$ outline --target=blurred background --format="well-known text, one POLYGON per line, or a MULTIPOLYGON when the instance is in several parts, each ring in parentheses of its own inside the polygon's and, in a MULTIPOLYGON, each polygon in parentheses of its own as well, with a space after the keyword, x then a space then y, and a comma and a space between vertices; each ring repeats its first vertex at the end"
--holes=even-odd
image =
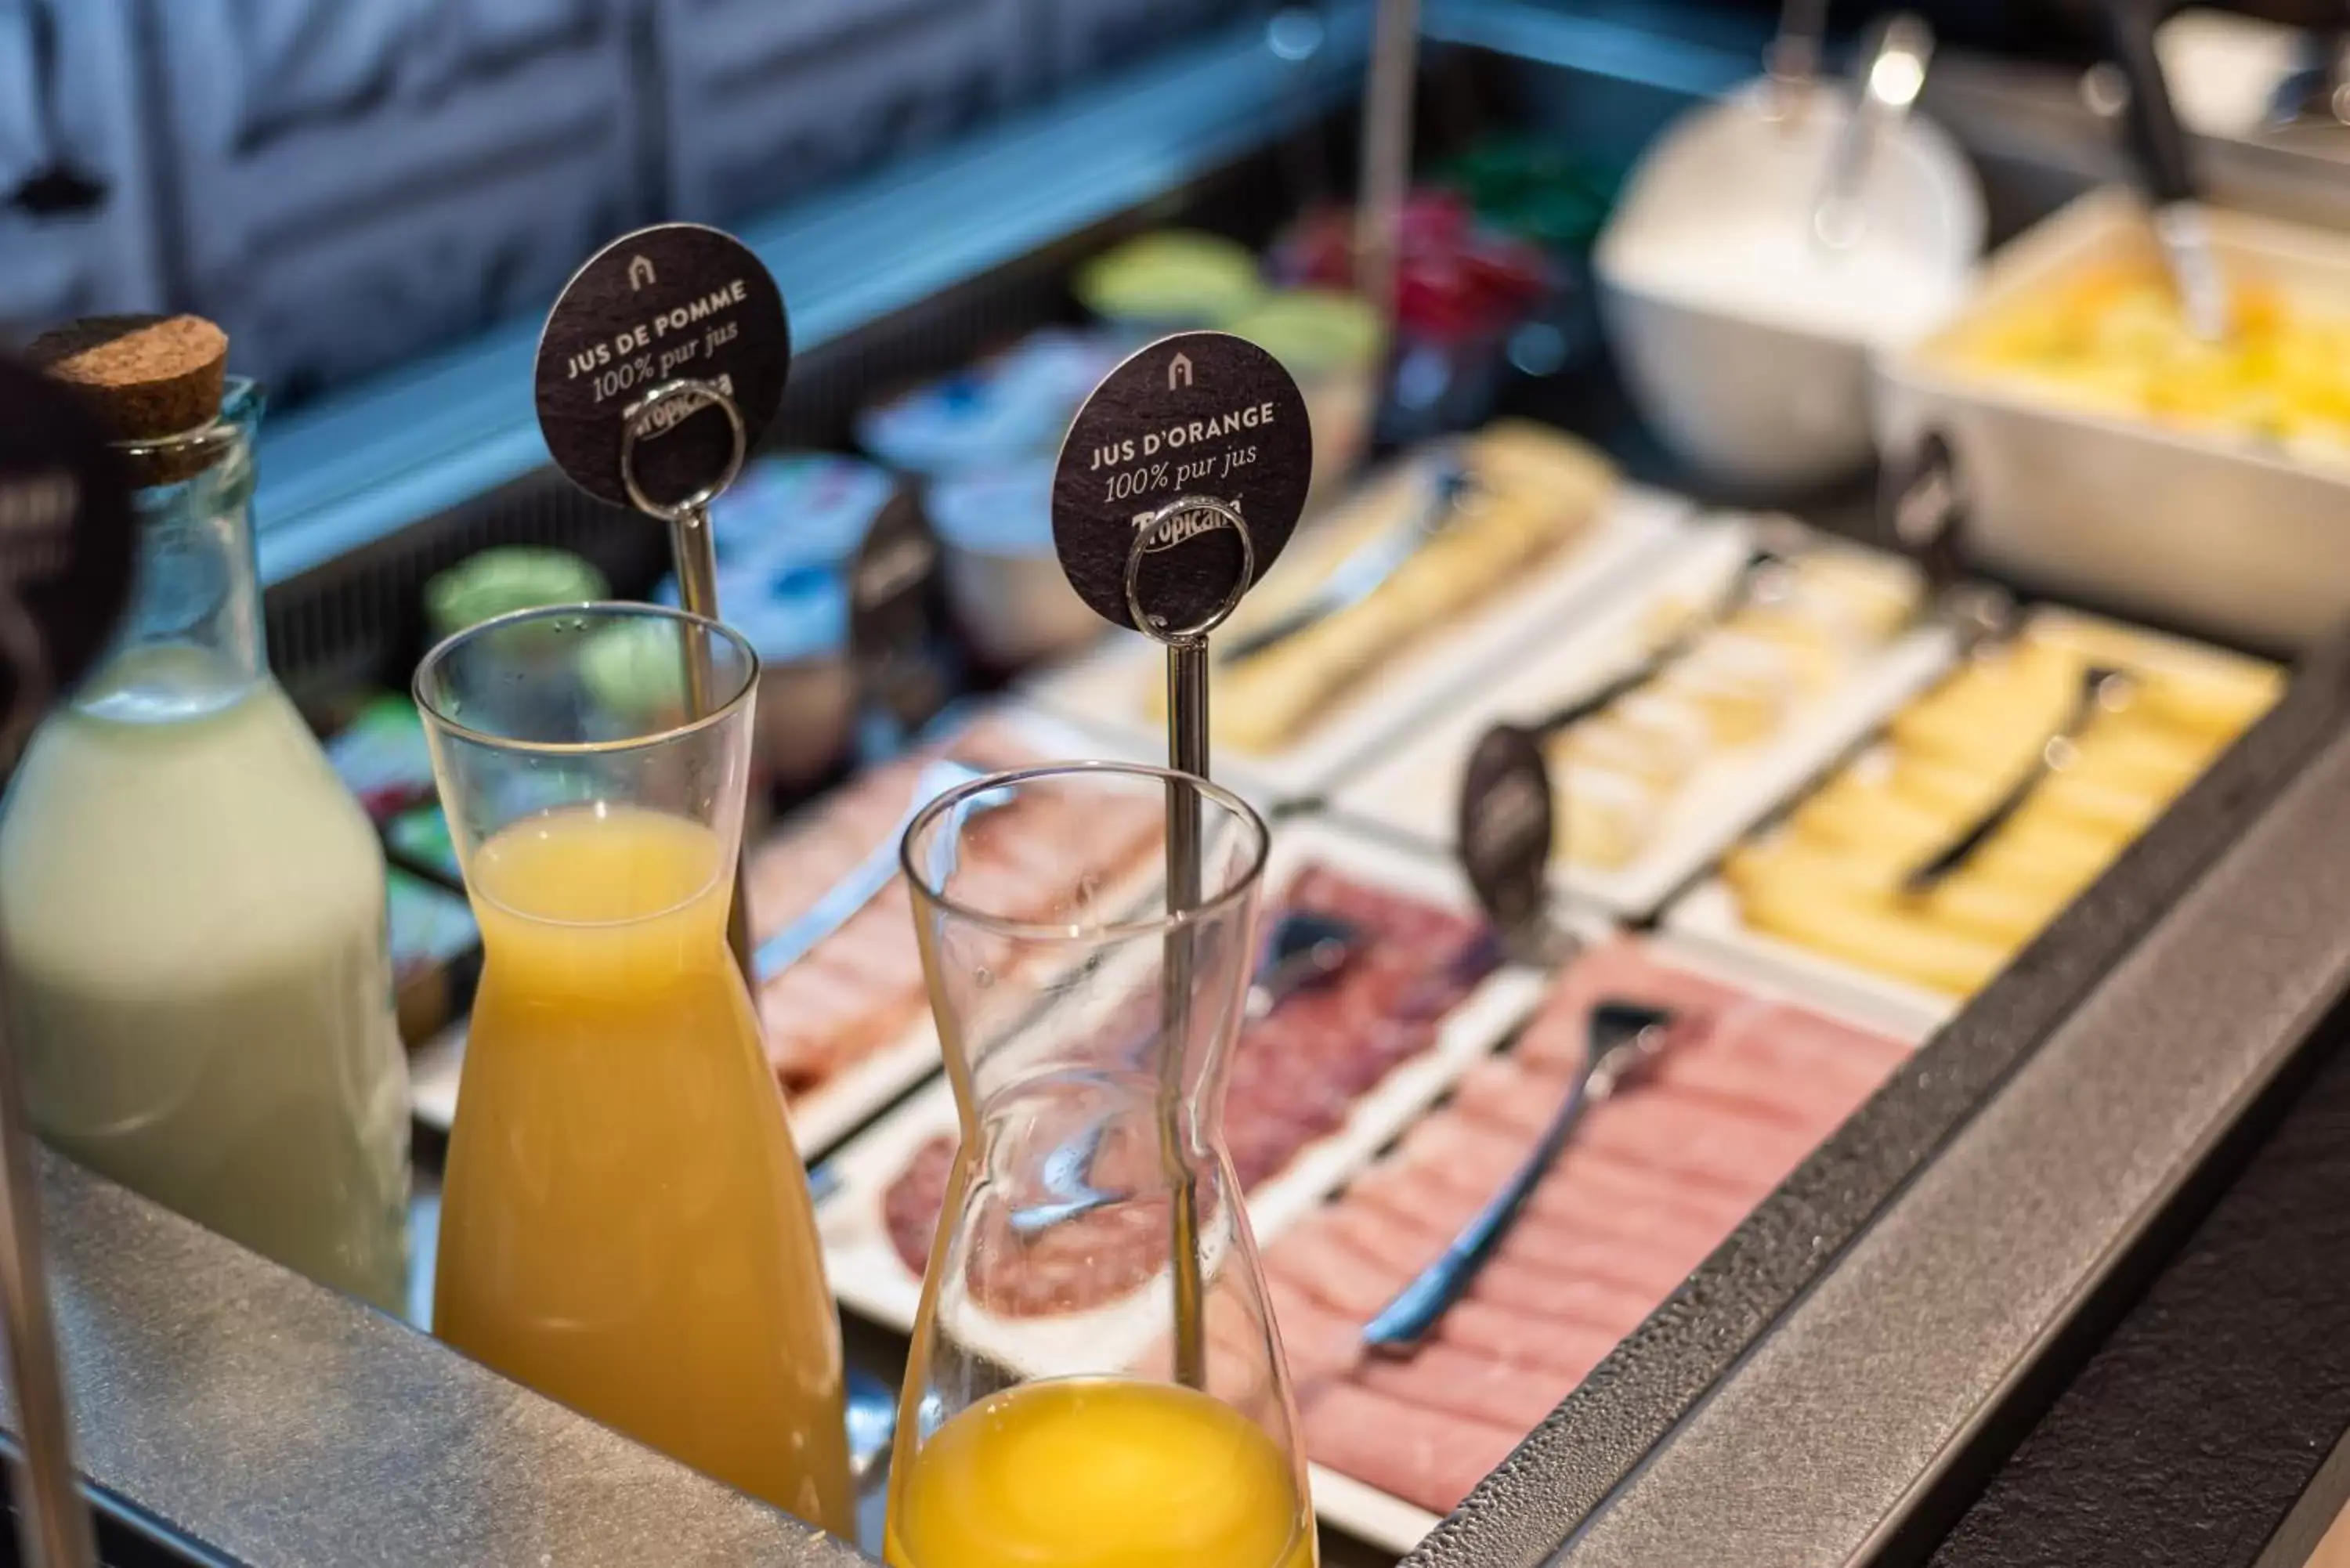
MULTIPOLYGON (((740 224, 1012 115, 1105 83, 1224 25, 1274 12, 1260 0, 0 0, 0 328, 17 331, 88 312, 167 308, 204 314, 230 330, 242 368, 266 379, 283 409, 544 307, 577 261, 617 231, 664 217, 740 224)), ((2066 6, 2040 0, 1934 0, 1919 8, 1953 41, 2064 58, 2086 47, 2089 32, 2066 6)), ((1767 0, 1610 0, 1554 9, 1717 47, 1746 47, 1763 36, 1778 8, 1767 0)), ((897 244, 941 244, 910 195, 897 244)), ((1835 22, 1856 25, 1869 8, 1838 4, 1835 22)))

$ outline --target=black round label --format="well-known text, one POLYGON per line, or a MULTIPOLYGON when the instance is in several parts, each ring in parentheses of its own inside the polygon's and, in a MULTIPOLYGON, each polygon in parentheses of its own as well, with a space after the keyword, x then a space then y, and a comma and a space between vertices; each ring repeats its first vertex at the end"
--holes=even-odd
POLYGON ((1960 582, 1966 575, 1968 506, 1951 445, 1941 431, 1927 431, 1906 459, 1887 462, 1879 496, 1882 529, 1887 545, 1919 565, 1932 591, 1940 592, 1960 582))
POLYGON ((1472 750, 1465 768, 1458 804, 1457 854, 1473 892, 1492 922, 1507 935, 1531 933, 1543 923, 1546 904, 1546 868, 1554 849, 1555 820, 1550 774, 1537 733, 1513 725, 1498 725, 1485 732, 1472 750))
POLYGON ((1232 598, 1245 556, 1229 520, 1209 512, 1182 513, 1160 521, 1145 542, 1139 534, 1169 504, 1189 497, 1219 502, 1238 514, 1246 528, 1253 585, 1279 556, 1302 514, 1311 476, 1312 438, 1304 400, 1289 373, 1266 350, 1231 334, 1201 330, 1171 336, 1139 350, 1111 372, 1084 404, 1065 441, 1055 472, 1052 505, 1055 546, 1070 583, 1090 607, 1113 624, 1139 629, 1128 602, 1128 566, 1139 545, 1149 556, 1135 576, 1136 596, 1161 628, 1189 628, 1212 620, 1232 598))
MULTIPOLYGON (((688 379, 714 385, 733 401, 743 422, 745 445, 755 443, 780 407, 789 366, 789 330, 781 294, 763 262, 738 239, 705 225, 671 223, 641 230, 612 242, 578 269, 553 308, 541 336, 535 370, 535 406, 555 463, 581 489, 617 506, 632 504, 621 470, 627 411, 660 386, 688 379)), ((672 399, 642 411, 632 459, 639 489, 657 504, 672 504, 718 482, 732 462, 735 437, 723 409, 691 397, 672 399)))
POLYGON ((128 472, 94 420, 57 384, 22 366, 0 359, 0 618, 11 624, 0 629, 0 721, 5 721, 4 768, 41 708, 80 678, 104 649, 129 598, 135 550, 128 472))
POLYGON ((944 682, 931 654, 932 587, 941 548, 919 504, 903 488, 876 515, 848 566, 848 645, 860 694, 904 729, 919 728, 938 711, 945 698, 944 682))

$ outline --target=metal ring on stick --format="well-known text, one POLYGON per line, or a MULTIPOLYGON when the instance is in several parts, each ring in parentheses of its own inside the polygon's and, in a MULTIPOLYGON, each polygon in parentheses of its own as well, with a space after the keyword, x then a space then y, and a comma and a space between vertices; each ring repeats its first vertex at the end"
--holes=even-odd
POLYGON ((620 466, 622 483, 631 502, 640 512, 675 523, 702 510, 737 479, 746 460, 748 437, 745 421, 734 400, 715 383, 688 378, 669 381, 652 389, 624 411, 620 466), (634 461, 640 428, 652 411, 665 402, 690 397, 699 400, 681 420, 705 407, 717 406, 728 420, 733 444, 729 461, 716 480, 673 503, 657 503, 639 485, 634 461))
POLYGON ((1135 539, 1128 558, 1124 581, 1126 602, 1138 629, 1171 647, 1195 645, 1230 618, 1252 586, 1256 574, 1254 547, 1247 524, 1233 505, 1207 496, 1180 496, 1138 519, 1135 539), (1180 516, 1208 514, 1215 527, 1231 529, 1238 537, 1242 553, 1242 566, 1222 601, 1202 619, 1186 628, 1170 628, 1145 609, 1140 597, 1140 576, 1143 559, 1154 551, 1153 540, 1180 516))

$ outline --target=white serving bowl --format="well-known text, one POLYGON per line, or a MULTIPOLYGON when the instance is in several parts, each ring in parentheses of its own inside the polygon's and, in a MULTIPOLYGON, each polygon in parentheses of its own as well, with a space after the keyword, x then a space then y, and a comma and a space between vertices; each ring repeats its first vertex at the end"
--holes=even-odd
POLYGON ((1869 361, 1872 349, 1908 342, 1933 329, 1961 299, 1986 228, 1981 190, 1962 154, 1940 130, 1913 115, 1877 148, 1861 196, 1866 223, 1860 245, 1842 259, 1811 250, 1807 228, 1848 102, 1823 90, 1794 124, 1767 119, 1761 85, 1752 84, 1669 128, 1638 165, 1594 254, 1598 302, 1616 359, 1638 410, 1676 453, 1714 480, 1752 493, 1788 493, 1825 483, 1858 469, 1870 458, 1869 361))

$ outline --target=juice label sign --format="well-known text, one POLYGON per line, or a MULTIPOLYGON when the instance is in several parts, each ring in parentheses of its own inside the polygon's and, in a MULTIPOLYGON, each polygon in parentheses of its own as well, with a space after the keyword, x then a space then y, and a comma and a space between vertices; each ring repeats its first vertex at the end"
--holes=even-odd
POLYGON ((1228 333, 1179 333, 1141 349, 1111 372, 1087 400, 1067 434, 1056 466, 1052 504, 1055 547, 1072 586, 1096 612, 1118 626, 1134 627, 1128 571, 1138 548, 1153 557, 1135 585, 1154 620, 1184 627, 1208 620, 1233 594, 1238 575, 1258 580, 1284 548, 1303 510, 1312 469, 1312 438, 1303 398, 1286 370, 1265 349, 1228 333), (1246 548, 1235 532, 1233 515, 1246 530, 1246 548), (1217 510, 1182 504, 1216 502, 1217 510))
POLYGON ((723 412, 711 399, 683 397, 646 404, 648 393, 681 380, 697 382, 731 400, 743 421, 745 444, 754 442, 779 409, 788 370, 791 341, 781 293, 758 256, 733 236, 702 225, 671 223, 639 231, 608 244, 576 273, 550 315, 539 343, 534 379, 537 414, 552 456, 569 479, 590 493, 619 506, 630 504, 622 470, 624 439, 635 421, 633 461, 640 488, 657 503, 683 497, 716 480, 731 462, 735 437, 723 412))

